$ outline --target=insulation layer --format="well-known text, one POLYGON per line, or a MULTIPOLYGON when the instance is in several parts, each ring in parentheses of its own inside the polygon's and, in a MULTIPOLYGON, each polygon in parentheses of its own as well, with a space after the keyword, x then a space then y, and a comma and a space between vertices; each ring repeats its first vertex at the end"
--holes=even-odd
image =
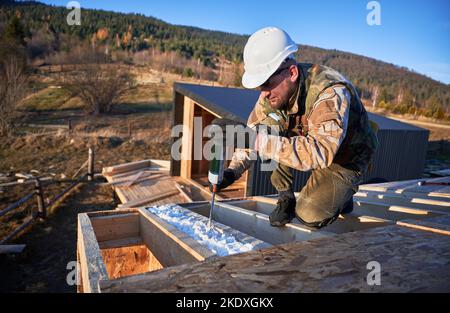
POLYGON ((176 205, 161 205, 147 208, 149 212, 157 216, 191 237, 201 244, 207 247, 212 251, 219 256, 224 256, 269 247, 269 244, 224 225, 214 221, 211 228, 208 228, 208 219, 203 216, 176 205))

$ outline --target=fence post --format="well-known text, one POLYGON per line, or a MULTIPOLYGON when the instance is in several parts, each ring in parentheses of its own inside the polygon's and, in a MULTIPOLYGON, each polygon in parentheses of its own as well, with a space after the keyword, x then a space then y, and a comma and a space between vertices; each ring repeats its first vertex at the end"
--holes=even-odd
POLYGON ((128 122, 128 137, 131 138, 132 132, 132 126, 131 122, 128 122))
POLYGON ((68 133, 70 137, 72 133, 72 121, 70 117, 68 120, 68 133))
POLYGON ((37 216, 42 219, 45 219, 46 217, 46 209, 43 197, 42 185, 38 177, 35 180, 35 192, 37 201, 38 209, 38 214, 37 216))
POLYGON ((94 177, 94 152, 92 148, 89 148, 88 165, 88 181, 92 181, 94 177))

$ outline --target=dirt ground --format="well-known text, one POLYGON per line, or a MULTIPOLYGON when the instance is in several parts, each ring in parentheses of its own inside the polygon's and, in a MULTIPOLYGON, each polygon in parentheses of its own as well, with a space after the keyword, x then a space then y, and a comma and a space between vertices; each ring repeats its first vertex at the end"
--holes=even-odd
POLYGON ((27 245, 24 251, 17 255, 0 255, 0 292, 76 292, 76 287, 68 285, 66 279, 70 272, 67 268, 68 263, 76 260, 77 218, 77 214, 85 212, 115 209, 111 186, 99 186, 97 182, 80 185, 70 193, 56 211, 44 222, 37 222, 23 235, 11 243, 23 244, 27 245))

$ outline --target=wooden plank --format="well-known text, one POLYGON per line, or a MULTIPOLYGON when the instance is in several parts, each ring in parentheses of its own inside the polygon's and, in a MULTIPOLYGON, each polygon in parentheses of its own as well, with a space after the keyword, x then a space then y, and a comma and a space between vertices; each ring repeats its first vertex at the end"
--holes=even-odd
POLYGON ((442 170, 436 171, 431 171, 430 173, 435 175, 442 176, 450 176, 450 169, 446 169, 442 170))
POLYGON ((170 161, 166 160, 151 159, 151 167, 156 168, 160 168, 158 169, 169 171, 170 169, 170 161))
POLYGON ((160 219, 156 216, 152 214, 145 209, 139 209, 140 215, 140 222, 141 236, 144 242, 149 248, 164 267, 168 267, 188 263, 203 261, 207 258, 214 255, 212 252, 199 244, 186 234, 176 229, 176 228, 160 219))
POLYGON ((129 201, 117 207, 121 209, 126 208, 134 208, 149 204, 158 200, 169 197, 180 193, 179 192, 176 188, 175 190, 170 190, 166 192, 162 193, 146 198, 129 201))
POLYGON ((99 285, 99 281, 108 279, 108 275, 102 257, 92 225, 88 216, 85 212, 78 215, 77 250, 79 254, 80 267, 80 273, 83 286, 82 285, 83 292, 90 293, 96 293, 100 292, 99 285))
POLYGON ((193 201, 186 193, 182 187, 183 186, 181 186, 177 183, 175 183, 175 187, 179 190, 180 194, 182 194, 185 199, 189 202, 193 202, 193 201))
POLYGON ((131 200, 125 193, 122 189, 118 188, 114 188, 114 192, 116 193, 118 197, 121 202, 122 203, 126 203, 130 201, 131 200))
MULTIPOLYGON (((151 172, 149 167, 145 167, 147 168, 140 168, 136 170, 128 171, 123 173, 111 175, 105 174, 104 175, 108 180, 110 182, 115 182, 119 181, 123 178, 127 179, 131 176, 136 174, 137 173, 142 171, 147 172, 151 172)), ((156 171, 154 172, 158 172, 160 171, 156 171)))
POLYGON ((359 190, 370 191, 376 191, 383 192, 394 191, 400 188, 406 187, 407 186, 411 186, 418 183, 418 182, 424 180, 422 179, 414 179, 416 180, 398 181, 391 182, 372 184, 364 184, 359 186, 359 190))
MULTIPOLYGON (((210 199, 212 198, 212 193, 208 190, 210 189, 206 188, 200 184, 196 181, 192 179, 185 179, 189 182, 188 183, 192 185, 202 192, 210 199)), ((223 199, 220 195, 216 194, 216 200, 221 200, 223 199)))
POLYGON ((25 249, 26 245, 24 244, 21 244, 17 245, 0 245, 0 254, 16 254, 20 253, 25 249))
POLYGON ((104 249, 122 247, 132 246, 139 245, 143 243, 142 238, 138 236, 134 237, 133 237, 118 239, 99 242, 98 242, 100 249, 104 249))
POLYGON ((196 264, 183 265, 166 269, 153 273, 143 274, 123 279, 101 283, 101 292, 214 292, 234 293, 239 292, 287 292, 291 293, 306 292, 448 292, 450 288, 450 237, 393 225, 303 242, 296 242, 272 247, 267 249, 210 260, 196 264), (381 285, 368 285, 367 278, 372 269, 367 270, 369 261, 377 261, 381 266, 381 285))
POLYGON ((447 198, 440 199, 428 197, 420 196, 422 197, 409 196, 405 194, 386 193, 382 192, 364 191, 358 191, 354 196, 354 200, 361 201, 373 202, 374 201, 392 205, 405 206, 419 209, 432 210, 436 209, 445 211, 450 210, 450 202, 447 198))
POLYGON ((450 236, 450 225, 441 224, 428 221, 420 220, 420 221, 410 219, 412 220, 399 221, 398 220, 397 225, 414 229, 431 232, 442 235, 450 236))
POLYGON ((367 191, 373 191, 394 193, 399 194, 403 194, 411 196, 420 196, 437 197, 450 198, 450 188, 447 186, 442 186, 430 185, 418 186, 419 182, 425 181, 437 183, 442 182, 450 182, 450 177, 439 177, 441 178, 429 179, 417 179, 405 181, 392 182, 377 184, 360 185, 358 190, 367 191))
POLYGON ((180 176, 184 178, 191 178, 192 155, 193 147, 193 123, 195 103, 191 98, 185 97, 184 102, 183 125, 183 129, 181 153, 181 163, 180 176))
POLYGON ((159 174, 153 174, 149 176, 143 177, 135 177, 137 178, 129 181, 117 183, 118 182, 113 183, 114 186, 120 188, 128 188, 132 187, 132 185, 146 181, 158 178, 165 176, 168 177, 166 174, 161 173, 159 174))
POLYGON ((118 214, 114 215, 95 217, 90 218, 90 221, 93 227, 96 238, 98 242, 114 240, 121 239, 129 237, 135 237, 139 236, 139 215, 137 212, 135 213, 118 214))
POLYGON ((393 205, 385 204, 381 202, 354 201, 354 213, 360 214, 382 218, 394 221, 405 219, 427 219, 427 218, 440 216, 444 213, 439 213, 435 211, 425 210, 393 205))
MULTIPOLYGON (((128 180, 121 185, 119 186, 124 187, 129 187, 133 185, 144 173, 144 171, 139 171, 138 173, 134 175, 128 180)), ((118 183, 114 183, 115 185, 118 183)))
POLYGON ((132 162, 124 164, 107 167, 102 168, 102 174, 111 176, 116 174, 123 173, 135 170, 144 168, 152 166, 151 165, 151 160, 141 160, 143 161, 132 162))
POLYGON ((144 172, 146 175, 157 174, 167 174, 168 172, 164 170, 150 170, 150 168, 142 168, 144 169, 139 169, 134 171, 126 172, 124 173, 111 176, 107 176, 110 178, 109 182, 113 183, 113 184, 127 181, 134 175, 135 175, 140 172, 144 172))

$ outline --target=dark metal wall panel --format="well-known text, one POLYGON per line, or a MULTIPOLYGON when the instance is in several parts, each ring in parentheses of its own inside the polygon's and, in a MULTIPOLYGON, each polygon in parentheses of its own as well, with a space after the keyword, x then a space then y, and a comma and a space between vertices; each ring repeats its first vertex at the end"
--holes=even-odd
MULTIPOLYGON (((251 195, 255 196, 256 195, 262 195, 275 194, 277 190, 272 186, 270 178, 272 173, 271 171, 261 171, 260 168, 261 164, 261 160, 259 158, 254 164, 253 177, 251 177, 252 181, 252 188, 251 195)), ((304 172, 293 170, 294 182, 294 191, 299 191, 306 183, 310 175, 310 172, 304 172)))
MULTIPOLYGON (((372 164, 372 169, 368 174, 364 176, 364 181, 374 178, 382 178, 388 181, 406 180, 421 177, 424 167, 425 162, 428 138, 428 131, 415 131, 386 130, 378 132, 379 146, 374 156, 372 164)), ((271 172, 262 172, 259 170, 261 162, 259 159, 254 165, 254 174, 252 178, 252 195, 260 195, 275 194, 276 190, 272 186, 270 180, 271 172)), ((294 170, 294 191, 299 191, 306 183, 311 173, 294 170)))
POLYGON ((413 179, 421 176, 424 169, 429 131, 419 131, 383 130, 378 133, 379 145, 374 157, 372 171, 366 175, 365 180, 376 177, 384 178, 389 181, 413 179))

